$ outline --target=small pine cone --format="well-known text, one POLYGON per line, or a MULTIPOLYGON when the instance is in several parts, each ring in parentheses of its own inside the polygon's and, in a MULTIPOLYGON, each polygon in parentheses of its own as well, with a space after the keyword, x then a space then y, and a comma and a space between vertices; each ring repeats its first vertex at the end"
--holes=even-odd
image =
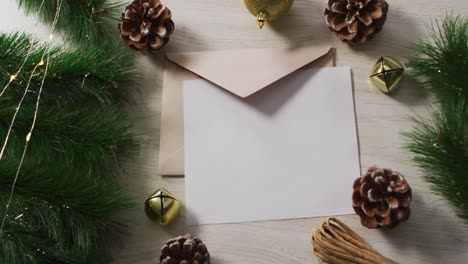
POLYGON ((210 264, 210 255, 205 244, 198 238, 193 236, 189 234, 185 234, 187 235, 177 237, 172 239, 168 240, 161 250, 161 254, 159 259, 161 264, 210 264))
POLYGON ((326 21, 330 30, 342 41, 348 41, 354 43, 361 43, 366 42, 374 37, 377 33, 381 31, 386 21, 389 5, 385 0, 328 0, 325 11, 326 21))
POLYGON ((174 24, 171 18, 171 11, 158 0, 134 0, 131 4, 126 7, 123 12, 121 17, 122 21, 119 25, 119 28, 123 42, 130 47, 141 52, 143 54, 147 54, 160 49, 168 43, 169 37, 173 32, 175 28, 174 24))
POLYGON ((410 204, 412 196, 410 187, 404 176, 397 172, 387 169, 382 169, 375 167, 371 167, 363 176, 356 179, 353 185, 353 207, 355 211, 361 218, 362 225, 371 228, 393 228, 400 222, 406 221, 410 215, 410 204))

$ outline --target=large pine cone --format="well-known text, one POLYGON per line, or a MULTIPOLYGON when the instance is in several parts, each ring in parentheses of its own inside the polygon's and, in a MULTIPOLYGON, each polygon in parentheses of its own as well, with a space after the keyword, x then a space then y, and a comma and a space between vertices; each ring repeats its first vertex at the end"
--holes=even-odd
POLYGON ((397 172, 387 169, 380 169, 376 167, 371 167, 363 176, 355 180, 353 187, 353 207, 355 211, 361 218, 361 224, 369 228, 393 228, 400 222, 405 221, 410 217, 410 204, 412 196, 410 187, 404 176, 397 172))
POLYGON ((168 240, 161 250, 160 263, 163 264, 210 264, 210 255, 205 244, 198 238, 193 236, 189 234, 185 234, 187 235, 177 237, 172 239, 168 240))
POLYGON ((147 54, 153 51, 157 51, 169 42, 169 37, 173 32, 175 27, 171 17, 171 11, 158 0, 135 0, 125 8, 122 14, 122 23, 119 24, 119 28, 123 42, 133 49, 138 50, 142 53, 147 54))
POLYGON ((325 11, 326 21, 330 29, 340 40, 355 43, 360 43, 365 42, 373 38, 382 28, 386 21, 389 6, 385 0, 328 0, 328 1, 325 11))

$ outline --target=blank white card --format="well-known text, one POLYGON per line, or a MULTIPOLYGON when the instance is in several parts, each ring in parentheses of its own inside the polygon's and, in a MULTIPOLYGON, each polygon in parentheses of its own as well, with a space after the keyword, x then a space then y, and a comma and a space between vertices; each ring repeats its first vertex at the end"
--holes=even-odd
POLYGON ((298 218, 347 214, 353 212, 351 201, 353 180, 360 175, 360 170, 350 69, 346 67, 300 70, 247 98, 240 98, 205 80, 184 81, 185 162, 187 223, 190 225, 298 218))

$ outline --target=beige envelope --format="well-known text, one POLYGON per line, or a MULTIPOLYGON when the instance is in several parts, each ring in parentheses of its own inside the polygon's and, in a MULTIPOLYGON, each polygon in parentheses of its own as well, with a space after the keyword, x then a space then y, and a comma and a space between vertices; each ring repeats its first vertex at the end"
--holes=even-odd
POLYGON ((159 174, 169 176, 179 176, 184 175, 184 134, 183 99, 183 80, 205 79, 232 93, 244 98, 249 96, 267 87, 271 84, 301 68, 308 68, 329 67, 333 66, 333 53, 330 46, 311 46, 306 47, 260 49, 178 53, 167 54, 164 70, 161 124, 159 164, 159 174))

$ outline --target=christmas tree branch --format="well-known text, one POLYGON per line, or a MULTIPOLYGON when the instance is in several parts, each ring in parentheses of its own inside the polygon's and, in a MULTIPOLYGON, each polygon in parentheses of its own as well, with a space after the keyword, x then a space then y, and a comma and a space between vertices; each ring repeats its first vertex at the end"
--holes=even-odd
POLYGON ((25 99, 13 125, 5 154, 0 162, 0 211, 8 213, 1 216, 5 224, 0 232, 0 263, 38 263, 105 263, 109 261, 102 242, 104 238, 110 239, 109 233, 121 233, 123 226, 114 219, 116 215, 124 212, 129 206, 128 200, 110 176, 116 168, 119 154, 131 152, 139 143, 127 120, 119 111, 119 104, 127 99, 128 84, 132 84, 134 58, 111 44, 100 43, 93 46, 77 45, 75 49, 69 50, 55 47, 49 50, 46 45, 38 42, 23 34, 0 35, 0 87, 6 91, 0 95, 0 137, 3 143, 19 101, 28 87, 25 99), (39 89, 44 78, 44 85, 35 129, 30 139, 25 161, 14 185, 14 180, 18 170, 26 138, 34 117, 39 89), (36 72, 32 71, 40 62, 45 50, 49 59, 47 76, 44 67, 38 67, 36 72))
MULTIPOLYGON (((64 34, 70 40, 75 43, 98 43, 104 40, 108 40, 114 36, 118 36, 117 25, 117 21, 123 8, 123 4, 108 0, 60 0, 61 8, 57 25, 57 29, 64 34)), ((18 0, 19 6, 25 10, 26 14, 37 14, 43 23, 51 24, 54 19, 58 4, 58 0, 18 0)))
MULTIPOLYGON (((35 132, 27 155, 28 159, 37 162, 62 162, 73 168, 95 175, 107 176, 112 174, 112 168, 116 161, 116 154, 130 152, 138 143, 126 118, 118 113, 118 107, 121 101, 128 100, 128 88, 133 82, 134 59, 132 55, 109 44, 103 43, 93 47, 81 46, 69 51, 54 47, 50 51, 50 63, 44 85, 41 103, 43 109, 39 114, 35 132)), ((5 85, 20 66, 25 53, 31 51, 22 71, 11 84, 0 99, 0 138, 5 138, 12 117, 34 67, 40 61, 46 46, 23 34, 14 34, 8 35, 0 34, 0 57, 3 62, 0 66, 0 88, 5 85), (34 49, 29 50, 32 41, 34 49)), ((40 71, 31 81, 30 95, 26 97, 23 108, 18 114, 13 128, 17 132, 11 134, 6 150, 6 158, 17 159, 21 156, 25 138, 33 117, 33 107, 42 75, 40 71)))
MULTIPOLYGON (((68 108, 54 108, 46 107, 39 113, 33 140, 30 143, 27 160, 43 163, 61 163, 87 174, 106 177, 112 175, 113 169, 117 161, 116 156, 120 154, 127 154, 132 152, 139 143, 125 117, 106 110, 92 109, 80 107, 68 108)), ((11 134, 9 143, 6 149, 5 160, 19 159, 22 154, 25 138, 32 119, 33 107, 25 106, 18 114, 14 128, 16 132, 11 134)), ((5 138, 10 120, 16 106, 10 104, 0 97, 0 105, 6 106, 0 110, 0 138, 5 138)))
POLYGON ((430 92, 441 106, 452 103, 450 102, 460 96, 467 100, 468 98, 468 89, 466 84, 468 83, 468 74, 465 73, 468 68, 468 22, 466 18, 449 16, 442 22, 438 21, 429 27, 429 38, 414 46, 416 54, 409 58, 408 66, 412 68, 412 73, 420 79, 425 88, 430 92))
MULTIPOLYGON (((0 263, 102 263, 106 260, 105 248, 98 244, 97 238, 109 230, 120 230, 123 226, 112 219, 132 207, 127 198, 117 186, 105 182, 90 175, 83 175, 68 167, 45 163, 25 165, 17 183, 13 205, 7 217, 4 231, 1 235, 0 254, 0 263)), ((10 162, 0 161, 0 210, 4 210, 8 192, 17 167, 17 162, 10 162)))
MULTIPOLYGON (((116 109, 120 102, 128 100, 129 96, 128 89, 123 89, 134 83, 136 75, 134 69, 135 61, 134 56, 122 47, 111 44, 106 41, 97 45, 80 45, 70 50, 55 47, 50 49, 50 63, 47 76, 45 80, 42 102, 48 105, 67 106, 85 104, 116 109)), ((43 53, 46 48, 45 44, 40 43, 25 34, 0 34, 0 56, 2 63, 0 67, 0 87, 4 87, 10 79, 11 75, 17 72, 23 62, 26 53, 31 52, 21 72, 11 84, 4 96, 12 102, 17 102, 22 95, 23 89, 29 78, 29 74, 37 63, 40 62, 43 53), (33 49, 29 51, 31 42, 33 43, 33 49)), ((33 77, 32 82, 37 84, 41 79, 41 73, 33 77)), ((35 99, 31 96, 31 100, 35 99)))
POLYGON ((448 16, 443 22, 431 27, 431 34, 432 40, 425 41, 415 46, 416 54, 409 58, 408 65, 414 74, 419 77, 423 86, 433 97, 435 110, 431 119, 414 118, 415 126, 413 131, 405 134, 408 139, 407 148, 415 154, 415 161, 423 171, 425 179, 431 184, 432 190, 446 198, 456 209, 458 215, 468 223, 468 74, 468 18, 448 16))

